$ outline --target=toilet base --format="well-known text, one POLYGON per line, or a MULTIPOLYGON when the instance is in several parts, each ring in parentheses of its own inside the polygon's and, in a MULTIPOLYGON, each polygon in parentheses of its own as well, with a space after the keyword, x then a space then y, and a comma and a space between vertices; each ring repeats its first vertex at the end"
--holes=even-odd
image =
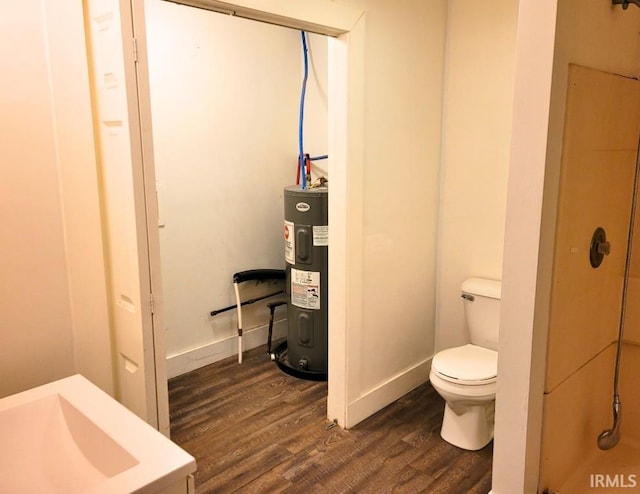
POLYGON ((459 410, 455 410, 446 403, 445 410, 441 432, 441 437, 449 443, 462 449, 474 451, 481 449, 487 445, 493 438, 494 430, 494 418, 495 402, 493 399, 491 402, 478 405, 466 405, 459 410))

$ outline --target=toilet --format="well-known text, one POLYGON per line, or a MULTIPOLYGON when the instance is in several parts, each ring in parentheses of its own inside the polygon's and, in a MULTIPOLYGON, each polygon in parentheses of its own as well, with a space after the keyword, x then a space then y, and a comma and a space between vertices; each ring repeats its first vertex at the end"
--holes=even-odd
POLYGON ((493 438, 495 401, 497 370, 497 352, 501 290, 501 281, 476 278, 469 278, 463 282, 461 288, 465 317, 469 334, 469 343, 464 345, 439 351, 433 358, 429 381, 446 402, 441 434, 444 440, 465 450, 478 450, 487 445, 493 438))

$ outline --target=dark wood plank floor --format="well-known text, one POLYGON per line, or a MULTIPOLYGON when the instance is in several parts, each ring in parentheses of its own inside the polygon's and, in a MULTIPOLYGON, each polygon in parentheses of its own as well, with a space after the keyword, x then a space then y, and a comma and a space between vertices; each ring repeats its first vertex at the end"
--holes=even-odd
POLYGON ((247 352, 242 365, 233 357, 169 380, 169 390, 172 439, 197 459, 196 488, 198 493, 399 493, 488 493, 491 486, 492 444, 477 452, 463 451, 443 441, 439 435, 444 403, 429 384, 423 385, 350 430, 326 427, 326 384, 297 379, 284 374, 268 358, 264 347, 247 352))

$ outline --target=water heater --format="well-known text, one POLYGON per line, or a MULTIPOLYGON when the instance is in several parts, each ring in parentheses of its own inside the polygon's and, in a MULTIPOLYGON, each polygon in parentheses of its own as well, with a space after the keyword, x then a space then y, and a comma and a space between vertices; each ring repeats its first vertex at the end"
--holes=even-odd
POLYGON ((322 187, 303 189, 298 185, 284 188, 284 226, 288 331, 287 336, 288 357, 289 365, 302 371, 327 373, 328 339, 327 303, 328 269, 328 188, 322 187))

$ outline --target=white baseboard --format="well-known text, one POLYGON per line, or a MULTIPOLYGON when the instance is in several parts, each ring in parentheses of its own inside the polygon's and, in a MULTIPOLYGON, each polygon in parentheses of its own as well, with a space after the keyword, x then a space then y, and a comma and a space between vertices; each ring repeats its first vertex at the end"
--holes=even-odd
MULTIPOLYGON (((237 354, 238 346, 238 339, 237 335, 233 335, 221 340, 215 341, 199 347, 175 354, 167 356, 167 375, 169 379, 237 354)), ((268 325, 260 327, 244 330, 242 342, 245 351, 267 343, 268 325)), ((287 331, 287 323, 286 318, 278 321, 274 322, 273 333, 273 341, 286 337, 287 331)))
POLYGON ((347 405, 346 424, 347 428, 353 427, 360 422, 406 394, 420 385, 428 381, 432 358, 429 358, 411 368, 398 374, 384 383, 369 391, 351 403, 347 405))

